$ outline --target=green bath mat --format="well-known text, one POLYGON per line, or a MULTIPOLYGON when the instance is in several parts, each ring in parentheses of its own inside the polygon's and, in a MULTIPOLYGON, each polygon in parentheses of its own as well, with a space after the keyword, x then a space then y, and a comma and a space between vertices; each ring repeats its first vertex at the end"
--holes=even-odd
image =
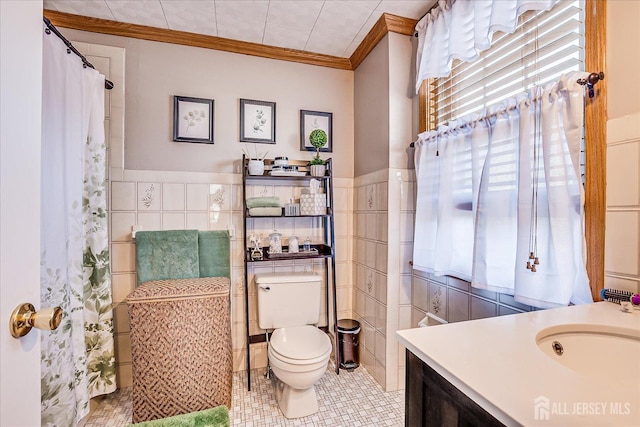
POLYGON ((226 406, 219 406, 211 409, 155 420, 149 421, 130 425, 140 427, 230 427, 230 422, 228 410, 226 406))

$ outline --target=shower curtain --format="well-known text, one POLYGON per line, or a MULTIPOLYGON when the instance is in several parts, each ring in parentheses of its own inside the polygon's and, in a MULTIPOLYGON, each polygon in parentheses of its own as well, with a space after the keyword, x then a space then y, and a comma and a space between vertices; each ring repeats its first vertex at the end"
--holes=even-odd
POLYGON ((43 426, 73 426, 89 412, 89 398, 111 392, 116 389, 112 315, 112 303, 109 264, 105 178, 106 172, 106 149, 104 137, 104 76, 90 68, 84 68, 79 56, 68 53, 65 44, 54 34, 43 31, 43 83, 41 201, 41 307, 60 306, 64 312, 62 323, 57 330, 41 334, 41 393, 43 426))

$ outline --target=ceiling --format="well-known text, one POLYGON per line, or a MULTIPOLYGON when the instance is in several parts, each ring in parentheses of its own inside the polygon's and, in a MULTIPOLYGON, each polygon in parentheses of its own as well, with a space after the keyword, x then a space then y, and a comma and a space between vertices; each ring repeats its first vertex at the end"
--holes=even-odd
POLYGON ((387 13, 413 19, 420 19, 437 0, 43 0, 45 9, 96 18, 207 35, 279 47, 294 49, 346 58, 350 57, 383 13, 387 13))

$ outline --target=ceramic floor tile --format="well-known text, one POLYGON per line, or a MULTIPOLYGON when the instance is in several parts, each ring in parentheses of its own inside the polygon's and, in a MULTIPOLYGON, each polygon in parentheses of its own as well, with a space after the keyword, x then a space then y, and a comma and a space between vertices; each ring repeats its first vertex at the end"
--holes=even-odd
MULTIPOLYGON (((298 419, 286 419, 279 410, 275 396, 275 378, 268 380, 264 378, 262 369, 252 371, 252 391, 246 389, 246 372, 237 372, 233 374, 232 405, 230 416, 232 426, 255 427, 290 426, 333 426, 340 427, 353 426, 368 427, 404 425, 404 391, 384 392, 367 371, 362 366, 352 372, 343 371, 338 375, 330 368, 316 386, 319 408, 318 413, 298 419)), ((128 426, 131 422, 132 411, 131 388, 124 388, 101 399, 99 405, 86 423, 84 427, 103 427, 108 426, 121 427, 128 426)))

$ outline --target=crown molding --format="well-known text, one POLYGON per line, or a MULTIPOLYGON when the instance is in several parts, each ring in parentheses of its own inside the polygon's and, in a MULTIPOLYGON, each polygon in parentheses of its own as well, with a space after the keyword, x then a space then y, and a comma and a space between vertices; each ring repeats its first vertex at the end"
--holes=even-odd
POLYGON ((352 70, 349 59, 328 55, 266 45, 186 32, 139 25, 71 14, 49 10, 44 10, 44 14, 55 26, 98 33, 188 46, 204 48, 274 59, 346 70, 352 70))
POLYGON ((210 49, 319 66, 345 70, 355 70, 383 37, 389 32, 393 32, 404 35, 412 36, 417 20, 384 13, 360 44, 350 58, 345 58, 293 49, 284 48, 174 30, 146 26, 77 15, 44 9, 43 13, 55 26, 104 34, 210 49))
POLYGON ((351 68, 355 70, 374 48, 378 43, 387 33, 392 32, 404 35, 412 36, 416 25, 418 21, 413 19, 398 16, 386 13, 384 13, 378 20, 372 29, 367 35, 354 52, 349 59, 351 64, 351 68))

